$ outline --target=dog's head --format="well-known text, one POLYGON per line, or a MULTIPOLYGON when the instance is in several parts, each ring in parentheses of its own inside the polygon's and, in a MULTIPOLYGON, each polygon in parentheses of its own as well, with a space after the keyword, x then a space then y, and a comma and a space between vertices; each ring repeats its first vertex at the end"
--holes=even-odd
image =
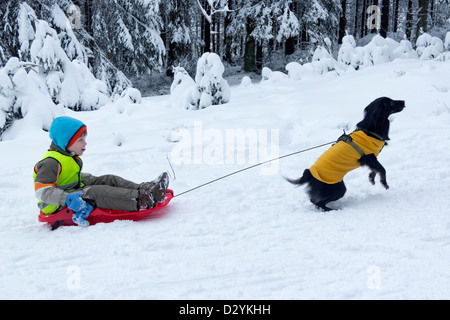
POLYGON ((357 127, 374 133, 380 136, 385 140, 389 140, 388 134, 389 132, 389 125, 390 123, 388 118, 391 114, 401 112, 405 107, 405 100, 393 100, 386 97, 382 97, 375 100, 368 105, 364 110, 364 119, 357 124, 357 127))

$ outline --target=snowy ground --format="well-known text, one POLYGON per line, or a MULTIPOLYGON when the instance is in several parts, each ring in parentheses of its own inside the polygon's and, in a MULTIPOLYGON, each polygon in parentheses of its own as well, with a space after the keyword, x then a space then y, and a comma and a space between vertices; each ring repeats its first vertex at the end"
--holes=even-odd
MULTIPOLYGON (((297 177, 328 147, 317 149, 249 170, 175 198, 165 210, 138 222, 122 221, 83 228, 64 227, 51 231, 37 220, 38 213, 33 192, 32 169, 49 145, 48 133, 27 126, 26 121, 18 121, 0 144, 0 241, 0 299, 448 299, 450 295, 450 167, 448 163, 450 139, 450 63, 403 60, 337 76, 306 77, 301 80, 258 84, 246 88, 232 86, 230 103, 198 111, 176 110, 167 106, 168 96, 144 98, 141 105, 108 105, 97 111, 76 113, 67 110, 66 115, 75 116, 87 124, 89 132, 84 171, 97 175, 113 173, 138 182, 155 178, 161 171, 170 170, 165 154, 171 157, 177 178, 170 183, 176 194, 254 163, 247 159, 241 164, 237 159, 226 161, 225 155, 239 153, 238 144, 226 139, 226 133, 244 129, 250 134, 258 132, 259 151, 263 150, 265 133, 274 134, 279 150, 272 144, 265 149, 270 158, 272 152, 282 155, 334 140, 342 133, 342 129, 352 130, 362 116, 363 107, 381 95, 406 100, 406 110, 392 117, 389 146, 378 157, 387 170, 389 190, 369 184, 367 169, 358 169, 346 175, 347 195, 332 205, 342 210, 329 213, 315 211, 301 188, 295 188, 284 180, 282 176, 297 177), (191 154, 180 155, 180 145, 190 146, 191 154), (183 133, 186 140, 176 142, 183 133)), ((248 154, 255 155, 250 145, 248 154)))

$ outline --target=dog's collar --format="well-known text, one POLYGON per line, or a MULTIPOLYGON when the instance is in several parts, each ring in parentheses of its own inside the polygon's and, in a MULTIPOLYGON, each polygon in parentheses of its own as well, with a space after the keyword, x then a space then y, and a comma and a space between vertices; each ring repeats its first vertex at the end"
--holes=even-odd
POLYGON ((361 128, 357 127, 355 131, 359 131, 360 130, 366 133, 367 134, 372 136, 379 140, 384 141, 386 140, 381 136, 378 134, 368 130, 361 128))

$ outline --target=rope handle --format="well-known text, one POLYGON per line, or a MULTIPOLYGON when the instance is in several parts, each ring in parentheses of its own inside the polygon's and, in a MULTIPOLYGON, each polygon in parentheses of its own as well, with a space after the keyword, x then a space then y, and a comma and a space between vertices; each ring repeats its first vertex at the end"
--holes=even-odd
MULTIPOLYGON (((187 193, 200 188, 207 185, 225 178, 236 174, 253 168, 270 162, 273 161, 281 159, 301 153, 302 153, 315 149, 328 145, 336 143, 336 141, 332 141, 332 142, 325 143, 320 145, 308 148, 298 151, 285 155, 272 159, 252 165, 247 167, 228 174, 210 181, 193 188, 187 190, 181 193, 174 195, 174 197, 176 197, 187 193)), ((166 153, 166 156, 175 178, 175 173, 171 164, 169 158, 166 153)))

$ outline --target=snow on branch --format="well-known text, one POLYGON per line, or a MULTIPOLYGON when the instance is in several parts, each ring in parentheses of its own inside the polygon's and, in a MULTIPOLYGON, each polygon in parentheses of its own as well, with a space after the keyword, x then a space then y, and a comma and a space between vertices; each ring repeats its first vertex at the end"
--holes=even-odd
POLYGON ((208 0, 208 2, 211 8, 211 12, 209 15, 208 13, 202 6, 199 0, 197 0, 197 2, 202 13, 206 20, 211 24, 212 22, 212 16, 217 13, 224 12, 232 12, 234 11, 229 9, 227 4, 220 8, 214 8, 214 2, 216 2, 212 0, 208 0))

